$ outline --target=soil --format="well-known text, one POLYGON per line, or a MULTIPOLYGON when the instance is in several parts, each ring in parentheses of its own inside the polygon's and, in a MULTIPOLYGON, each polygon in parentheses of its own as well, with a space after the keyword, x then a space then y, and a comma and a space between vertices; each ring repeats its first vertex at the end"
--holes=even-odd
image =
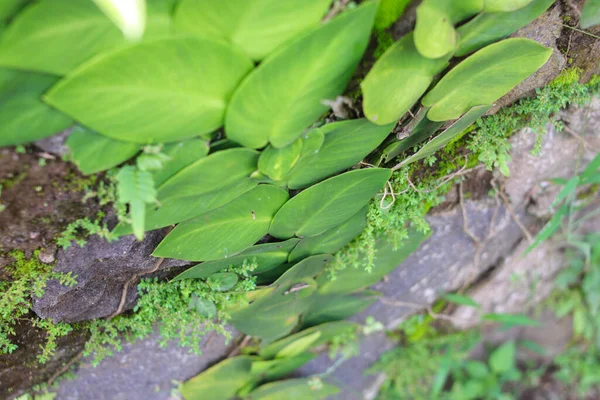
POLYGON ((8 253, 14 250, 23 251, 28 259, 36 249, 45 249, 45 253, 53 254, 55 247, 55 238, 68 224, 79 218, 95 215, 100 207, 92 201, 82 202, 86 185, 92 186, 97 179, 81 175, 73 165, 56 158, 46 153, 41 153, 29 146, 23 154, 13 148, 0 149, 0 184, 2 188, 0 196, 0 204, 5 208, 0 213, 0 269, 12 261, 8 253))

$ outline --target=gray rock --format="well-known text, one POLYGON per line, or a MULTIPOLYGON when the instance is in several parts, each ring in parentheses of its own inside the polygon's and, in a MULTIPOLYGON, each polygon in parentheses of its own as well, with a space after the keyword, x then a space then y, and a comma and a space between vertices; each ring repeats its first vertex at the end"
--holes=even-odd
MULTIPOLYGON (((150 255, 164 236, 164 231, 158 230, 147 233, 143 241, 139 242, 131 235, 125 236, 114 242, 110 243, 96 236, 92 237, 84 247, 73 245, 65 250, 60 250, 57 255, 58 263, 53 271, 67 273, 71 272, 76 277, 77 285, 73 287, 65 287, 55 280, 49 281, 43 296, 34 301, 33 311, 42 318, 50 318, 57 322, 74 322, 109 316, 117 310, 125 285, 129 282, 124 310, 132 307, 136 297, 136 285, 143 273, 153 269, 158 260, 150 255)), ((160 266, 161 270, 189 264, 180 260, 166 260, 160 266)))
POLYGON ((66 141, 74 128, 68 128, 68 129, 49 137, 35 141, 34 144, 39 148, 44 151, 48 153, 54 154, 61 157, 69 153, 69 149, 66 145, 66 141))

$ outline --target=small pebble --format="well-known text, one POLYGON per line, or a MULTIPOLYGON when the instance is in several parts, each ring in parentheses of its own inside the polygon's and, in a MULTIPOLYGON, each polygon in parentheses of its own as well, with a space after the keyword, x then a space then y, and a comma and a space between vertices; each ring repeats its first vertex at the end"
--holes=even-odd
POLYGON ((35 239, 41 234, 38 232, 30 232, 29 235, 30 239, 35 239))
POLYGON ((44 249, 39 253, 39 257, 40 261, 46 264, 54 263, 55 259, 55 254, 54 256, 55 251, 52 249, 44 249))

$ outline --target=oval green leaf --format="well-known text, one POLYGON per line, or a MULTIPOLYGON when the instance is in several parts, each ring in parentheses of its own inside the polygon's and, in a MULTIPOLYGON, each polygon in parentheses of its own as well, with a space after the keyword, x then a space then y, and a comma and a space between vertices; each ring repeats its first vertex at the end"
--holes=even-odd
POLYGON ((46 102, 100 133, 116 139, 140 143, 177 141, 211 132, 221 127, 229 97, 241 79, 252 67, 251 61, 241 53, 224 43, 201 38, 178 37, 145 42, 113 52, 84 65, 53 87, 46 96, 46 102))
MULTIPOLYGON (((44 0, 30 5, 21 12, 5 32, 0 41, 0 66, 37 71, 63 76, 95 55, 128 43, 121 32, 92 1, 52 0, 44 0)), ((162 0, 153 0, 148 3, 148 21, 149 27, 146 37, 150 38, 165 35, 169 30, 169 11, 162 0)))
POLYGON ((215 304, 211 301, 207 299, 201 298, 197 297, 192 297, 192 301, 190 305, 193 305, 194 309, 202 316, 208 318, 212 318, 216 317, 217 313, 217 309, 215 304))
POLYGON ((295 262, 312 255, 329 253, 333 254, 355 238, 363 231, 366 226, 366 215, 369 207, 364 207, 347 221, 316 236, 308 237, 301 239, 289 256, 289 262, 295 262))
POLYGON ((259 171, 266 175, 274 181, 279 181, 283 180, 291 169, 296 163, 300 157, 303 145, 302 140, 298 139, 289 145, 281 148, 276 148, 272 146, 268 146, 265 150, 262 151, 258 162, 258 167, 259 171))
MULTIPOLYGON (((201 159, 178 172, 158 188, 157 197, 159 205, 149 205, 146 211, 145 230, 151 230, 156 229, 187 220, 220 207, 255 187, 257 183, 248 178, 256 168, 258 153, 250 149, 237 148, 217 152, 201 159)), ((120 223, 114 230, 114 234, 121 235, 131 233, 130 226, 120 223)))
POLYGON ((532 40, 519 38, 505 40, 491 45, 477 52, 452 69, 425 97, 422 102, 424 106, 431 108, 426 116, 433 121, 443 121, 456 119, 473 107, 484 104, 492 104, 544 65, 551 55, 553 50, 543 46, 532 40))
POLYGON ((385 184, 391 175, 391 171, 387 169, 371 168, 348 172, 324 181, 303 191, 286 203, 276 215, 269 231, 270 235, 280 238, 315 236, 346 221, 360 210, 385 184))
POLYGON ((375 64, 361 83, 364 98, 363 105, 365 116, 371 121, 379 125, 394 123, 400 119, 421 97, 430 86, 435 76, 447 67, 450 56, 437 59, 432 59, 424 57, 416 50, 413 34, 407 34, 387 50, 375 64))
POLYGON ((47 75, 11 70, 0 68, 0 122, 0 146, 5 146, 26 143, 55 134, 69 127, 72 123, 72 119, 43 103, 40 98, 45 91, 56 82, 57 78, 47 75))
POLYGON ((514 12, 502 13, 482 13, 457 29, 460 36, 460 42, 459 47, 455 55, 461 57, 471 53, 510 35, 528 24, 544 13, 556 0, 535 0, 528 5, 514 12))
POLYGON ((215 273, 211 275, 207 278, 207 281, 213 290, 224 292, 222 291, 227 291, 231 289, 236 285, 238 281, 238 275, 232 272, 225 272, 223 273, 215 273))
POLYGON ((304 314, 302 328, 309 327, 333 321, 339 321, 344 320, 359 313, 364 309, 372 304, 376 301, 376 297, 373 293, 363 291, 358 294, 349 295, 347 294, 317 295, 309 310, 304 314))
POLYGON ((303 131, 328 109, 321 100, 335 98, 343 92, 364 52, 368 43, 374 16, 377 7, 376 3, 369 2, 339 16, 320 27, 311 31, 274 53, 244 80, 234 94, 227 112, 225 127, 228 138, 249 148, 262 148, 269 143, 278 148, 286 146, 300 137, 303 131))
POLYGON ((235 256, 224 259, 205 262, 194 266, 188 269, 174 278, 174 280, 187 279, 203 279, 214 273, 229 267, 237 267, 242 265, 244 261, 256 263, 258 267, 253 271, 253 274, 259 274, 270 270, 286 262, 290 253, 299 241, 299 239, 290 239, 284 242, 262 244, 253 246, 235 256))
POLYGON ((530 4, 534 0, 485 0, 484 5, 484 12, 488 13, 501 12, 510 12, 518 10, 530 4))
POLYGON ((252 383, 254 379, 251 373, 252 362, 258 360, 258 357, 242 356, 230 358, 224 360, 184 383, 181 388, 181 392, 185 399, 198 399, 205 398, 206 394, 210 392, 210 398, 216 400, 228 400, 234 397, 239 390, 246 385, 252 383))
POLYGON ((86 129, 82 127, 77 126, 66 141, 66 145, 70 148, 72 160, 84 174, 88 175, 109 169, 118 165, 128 160, 140 151, 140 146, 134 143, 115 140, 86 129))
POLYGON ((286 42, 318 24, 330 5, 331 0, 255 0, 251 1, 241 0, 216 1, 212 0, 183 0, 177 9, 174 22, 176 31, 214 37, 224 39, 240 47, 254 60, 261 60, 266 56, 286 42))
POLYGON ((289 197, 286 191, 278 187, 270 185, 260 185, 227 204, 217 209, 195 218, 179 224, 158 246, 153 254, 158 257, 166 257, 194 261, 209 261, 232 256, 246 249, 255 243, 267 233, 274 215, 289 197))
POLYGON ((306 151, 294 167, 287 178, 288 186, 292 189, 304 188, 351 167, 362 160, 382 143, 393 129, 393 125, 377 126, 364 119, 353 120, 331 123, 318 128, 324 135, 324 140, 321 146, 315 151, 306 151))
POLYGON ((451 21, 447 14, 424 1, 417 9, 417 20, 414 33, 414 40, 416 48, 421 55, 427 58, 434 59, 440 58, 449 54, 455 49, 457 42, 457 34, 451 21))

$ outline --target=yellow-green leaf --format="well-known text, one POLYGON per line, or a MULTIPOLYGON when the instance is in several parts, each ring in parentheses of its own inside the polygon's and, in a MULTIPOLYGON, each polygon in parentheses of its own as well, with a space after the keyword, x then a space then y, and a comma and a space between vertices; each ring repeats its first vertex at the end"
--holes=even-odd
POLYGON ((282 45, 318 24, 330 5, 331 0, 229 0, 225 1, 203 0, 183 0, 177 9, 175 16, 175 31, 214 37, 224 39, 241 48, 253 59, 260 60, 282 45))
POLYGON ((515 11, 524 7, 531 3, 534 0, 485 0, 484 5, 484 12, 492 13, 495 12, 508 12, 515 11))
POLYGON ((140 143, 173 142, 211 132, 221 127, 229 98, 241 79, 252 67, 251 61, 239 51, 222 42, 193 37, 176 37, 142 42, 136 45, 121 49, 83 65, 50 90, 46 97, 48 103, 98 132, 115 139, 140 143))
POLYGON ((319 27, 308 32, 271 55, 243 81, 234 94, 227 112, 225 127, 228 138, 246 147, 261 148, 269 143, 278 148, 286 146, 298 139, 302 134, 328 107, 321 102, 326 99, 334 99, 343 92, 364 52, 368 43, 376 7, 375 3, 369 2, 346 12, 319 27))
POLYGON ((262 151, 258 162, 258 167, 259 171, 266 175, 274 181, 282 181, 299 159, 302 152, 303 145, 302 140, 298 139, 289 145, 281 148, 276 148, 272 146, 268 146, 265 150, 262 151))
POLYGON ((493 44, 477 52, 459 64, 448 73, 442 79, 425 97, 422 102, 424 106, 430 107, 427 117, 433 121, 443 121, 456 119, 473 107, 484 104, 492 104, 544 65, 551 55, 553 50, 543 46, 532 40, 520 38, 512 38, 493 44))
POLYGON ((261 386, 250 393, 248 399, 251 400, 279 400, 283 399, 306 400, 317 400, 326 399, 340 391, 337 387, 325 382, 316 387, 310 385, 310 378, 300 378, 296 379, 291 379, 269 383, 261 386))

